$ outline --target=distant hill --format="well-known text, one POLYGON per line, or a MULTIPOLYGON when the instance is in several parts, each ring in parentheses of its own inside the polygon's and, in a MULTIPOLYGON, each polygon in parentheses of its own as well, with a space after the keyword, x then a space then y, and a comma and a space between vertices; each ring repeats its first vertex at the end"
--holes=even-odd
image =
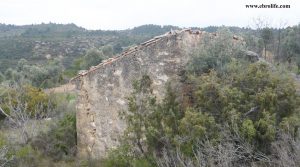
MULTIPOLYGON (((180 29, 180 27, 170 25, 164 26, 149 24, 136 27, 124 30, 88 30, 73 24, 61 24, 49 23, 47 24, 41 24, 25 25, 21 26, 13 25, 0 24, 0 72, 4 72, 8 68, 16 66, 17 62, 22 58, 26 59, 31 63, 42 63, 46 61, 50 58, 54 58, 59 57, 66 68, 71 64, 74 59, 81 56, 86 53, 86 51, 92 48, 99 48, 108 45, 112 46, 114 54, 120 53, 125 48, 129 46, 143 42, 155 36, 163 34, 171 30, 180 29)), ((244 29, 237 27, 228 27, 235 33, 249 31, 249 29, 244 29)), ((221 27, 212 26, 201 29, 210 32, 214 32, 221 27)))
POLYGON ((178 29, 178 27, 172 26, 145 25, 125 30, 117 31, 87 30, 74 24, 60 24, 50 23, 46 24, 27 25, 21 26, 0 24, 0 71, 3 72, 8 68, 15 66, 20 58, 24 58, 28 60, 32 63, 41 63, 46 61, 49 57, 54 58, 59 56, 66 67, 70 64, 74 58, 81 56, 90 48, 99 48, 106 45, 111 45, 114 49, 114 54, 121 52, 123 48, 142 42, 153 37, 154 36, 162 34, 173 29, 178 29))
POLYGON ((180 27, 170 25, 164 26, 149 24, 148 25, 144 25, 136 27, 135 27, 132 29, 127 30, 126 32, 130 34, 131 35, 152 35, 152 36, 165 33, 166 32, 172 30, 170 29, 177 30, 175 29, 180 29, 180 27))
POLYGON ((27 37, 43 37, 52 35, 57 36, 64 34, 62 35, 67 35, 73 32, 77 33, 87 31, 83 28, 79 27, 74 24, 60 24, 51 23, 47 24, 43 24, 29 25, 20 26, 12 25, 0 24, 0 37, 22 36, 27 37))

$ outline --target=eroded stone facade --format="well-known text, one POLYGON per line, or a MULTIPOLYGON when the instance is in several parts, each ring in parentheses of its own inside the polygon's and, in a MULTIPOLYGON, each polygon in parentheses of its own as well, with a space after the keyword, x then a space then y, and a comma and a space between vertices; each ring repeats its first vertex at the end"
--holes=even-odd
POLYGON ((125 122, 119 118, 120 111, 127 109, 127 102, 126 98, 132 92, 132 81, 140 79, 142 75, 146 74, 150 76, 153 81, 154 87, 154 92, 158 98, 163 96, 166 82, 172 78, 178 78, 181 69, 189 60, 189 52, 200 43, 204 32, 188 30, 173 31, 161 36, 156 37, 146 42, 132 48, 124 52, 120 55, 114 58, 109 59, 95 67, 91 67, 89 71, 83 71, 77 77, 72 80, 80 91, 77 110, 78 156, 83 157, 101 158, 106 155, 108 150, 119 145, 119 138, 123 133, 126 126, 125 122))

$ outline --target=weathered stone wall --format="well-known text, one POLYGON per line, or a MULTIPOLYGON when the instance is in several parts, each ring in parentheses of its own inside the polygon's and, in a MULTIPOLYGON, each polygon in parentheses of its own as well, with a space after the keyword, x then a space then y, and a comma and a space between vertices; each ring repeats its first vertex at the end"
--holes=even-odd
POLYGON ((117 146, 120 137, 125 129, 126 125, 119 117, 119 112, 126 109, 127 102, 126 99, 132 90, 132 81, 139 79, 145 74, 149 75, 153 81, 154 87, 154 92, 158 97, 162 97, 165 89, 166 82, 171 78, 177 78, 180 71, 189 59, 188 53, 201 42, 201 38, 204 32, 187 30, 183 30, 179 32, 171 32, 148 41, 126 51, 116 58, 110 59, 103 63, 91 68, 90 70, 82 73, 77 77, 73 79, 80 93, 77 108, 78 153, 79 157, 84 157, 89 156, 93 158, 100 158, 106 155, 108 150, 117 146))

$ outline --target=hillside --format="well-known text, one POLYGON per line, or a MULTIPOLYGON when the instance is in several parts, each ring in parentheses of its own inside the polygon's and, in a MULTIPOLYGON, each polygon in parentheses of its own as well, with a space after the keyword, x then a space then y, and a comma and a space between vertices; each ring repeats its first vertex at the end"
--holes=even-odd
POLYGON ((66 25, 49 23, 48 24, 17 26, 0 24, 0 71, 4 73, 7 68, 16 66, 19 59, 23 58, 33 63, 45 63, 50 58, 60 58, 66 68, 70 66, 75 58, 83 55, 88 50, 92 48, 99 48, 106 45, 112 45, 114 54, 119 53, 126 47, 146 40, 154 36, 164 33, 172 28, 177 28, 172 26, 166 26, 164 27, 152 25, 146 25, 127 30, 117 31, 87 30, 83 28, 79 27, 74 24, 68 24, 66 25))
MULTIPOLYGON (((0 72, 4 73, 9 68, 15 67, 19 59, 23 58, 29 61, 33 64, 38 63, 45 63, 48 59, 59 58, 62 62, 65 68, 69 68, 71 65, 74 59, 84 55, 86 51, 92 48, 96 48, 98 49, 104 46, 109 46, 113 47, 113 53, 115 54, 119 53, 124 49, 129 46, 143 42, 153 37, 164 33, 173 29, 179 29, 175 26, 172 26, 144 25, 130 29, 114 31, 112 30, 107 31, 103 30, 87 30, 74 24, 58 24, 51 23, 47 24, 27 25, 21 26, 0 24, 0 72)), ((237 34, 251 31, 248 29, 243 29, 236 27, 231 28, 237 34)), ((209 32, 216 32, 219 27, 208 27, 201 29, 209 32)))
MULTIPOLYGON (((26 69, 32 74, 33 69, 43 68, 43 66, 49 66, 48 70, 40 74, 42 76, 30 76, 39 80, 33 85, 44 88, 51 87, 66 83, 72 77, 76 75, 78 71, 85 70, 91 66, 97 65, 103 60, 118 54, 134 45, 141 43, 153 37, 164 33, 168 31, 178 29, 178 27, 174 26, 144 25, 130 29, 114 31, 115 30, 87 30, 74 24, 58 24, 51 23, 47 24, 29 25, 20 26, 0 24, 0 78, 5 76, 9 79, 15 78, 20 78, 20 71, 16 70, 24 58, 31 67, 26 69), (56 64, 56 73, 51 72, 51 64, 56 64), (54 79, 57 82, 59 83, 52 83, 54 79)), ((248 49, 261 54, 264 47, 268 47, 268 54, 271 59, 280 59, 283 61, 298 62, 297 54, 298 44, 290 41, 298 41, 291 39, 299 37, 295 33, 299 31, 299 26, 290 27, 282 30, 276 29, 270 29, 272 37, 265 46, 262 44, 266 43, 262 40, 262 31, 247 28, 231 27, 226 27, 208 26, 200 29, 209 32, 215 32, 222 28, 226 28, 237 35, 241 36, 247 44, 248 49)))

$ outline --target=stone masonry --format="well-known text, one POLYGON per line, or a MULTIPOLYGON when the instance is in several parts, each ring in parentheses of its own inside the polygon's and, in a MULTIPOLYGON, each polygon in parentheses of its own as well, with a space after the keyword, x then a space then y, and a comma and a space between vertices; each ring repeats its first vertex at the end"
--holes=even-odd
MULTIPOLYGON (((78 153, 78 157, 89 157, 98 159, 106 156, 108 150, 116 147, 119 143, 119 139, 126 127, 125 122, 119 118, 119 112, 127 109, 127 98, 130 94, 132 90, 132 81, 140 79, 142 75, 146 74, 150 76, 153 81, 153 91, 158 98, 164 96, 165 85, 170 78, 178 78, 181 69, 188 61, 191 50, 201 44, 201 40, 205 32, 186 29, 188 30, 172 31, 161 36, 156 37, 148 41, 124 51, 121 55, 109 59, 96 66, 91 67, 88 71, 83 71, 76 77, 72 79, 79 91, 79 97, 77 107, 77 121, 78 153)), ((209 34, 211 37, 216 36, 216 34, 209 34)))

